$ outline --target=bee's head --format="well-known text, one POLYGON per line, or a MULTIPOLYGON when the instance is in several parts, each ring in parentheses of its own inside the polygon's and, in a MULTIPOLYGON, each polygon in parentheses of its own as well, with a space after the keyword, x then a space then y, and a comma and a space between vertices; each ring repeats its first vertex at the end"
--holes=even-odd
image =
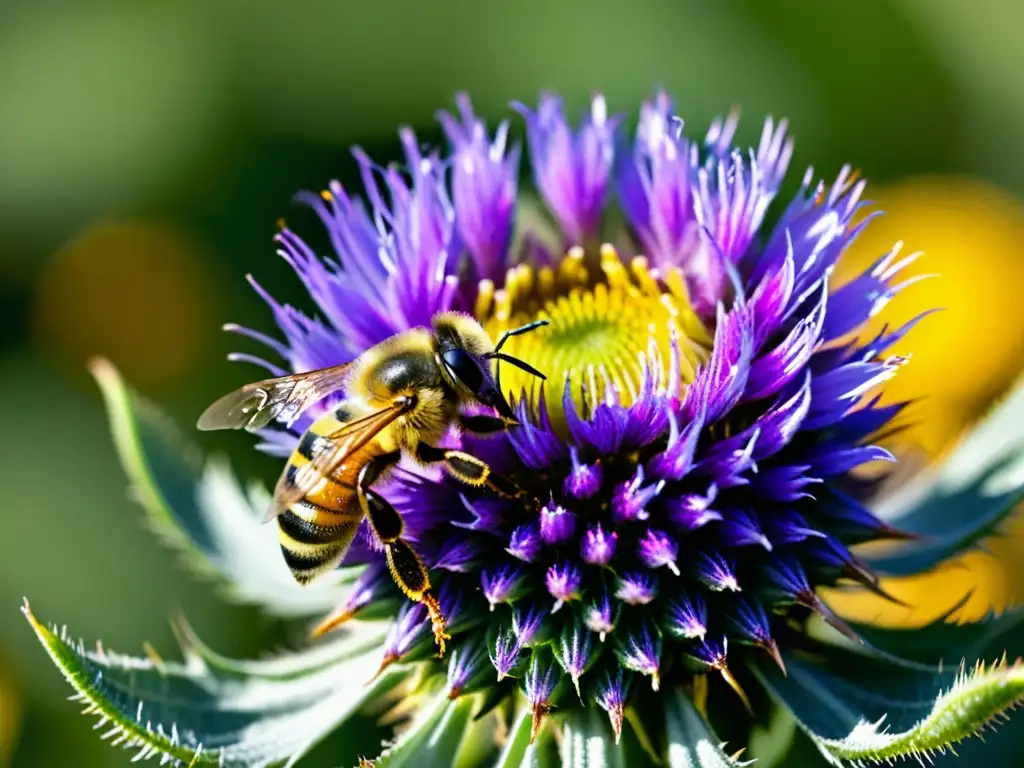
POLYGON ((546 320, 506 333, 495 346, 477 321, 470 316, 457 313, 445 313, 435 317, 433 322, 438 354, 446 375, 459 390, 473 400, 492 408, 504 419, 511 423, 518 423, 515 414, 501 390, 499 362, 505 361, 544 379, 544 375, 525 363, 499 351, 507 337, 547 324, 546 320), (491 360, 496 360, 495 373, 491 374, 491 360))

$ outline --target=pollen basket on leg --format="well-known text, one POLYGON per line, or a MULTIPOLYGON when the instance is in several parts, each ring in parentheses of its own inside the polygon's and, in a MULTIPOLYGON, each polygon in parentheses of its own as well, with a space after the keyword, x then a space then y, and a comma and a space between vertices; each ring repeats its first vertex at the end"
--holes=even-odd
MULTIPOLYGON (((537 319, 549 319, 550 325, 508 340, 503 350, 527 362, 547 375, 546 401, 554 424, 564 423, 561 395, 567 378, 576 404, 591 406, 610 397, 627 406, 635 399, 643 381, 644 366, 654 367, 667 387, 682 389, 693 377, 696 369, 707 356, 712 339, 690 306, 682 275, 676 270, 655 271, 642 256, 624 264, 614 247, 603 246, 598 267, 588 266, 582 248, 572 248, 556 266, 536 269, 522 264, 508 271, 505 284, 500 289, 487 282, 481 285, 476 311, 493 339, 504 331, 537 319), (678 370, 678 381, 668 381, 673 368, 678 370)), ((531 403, 536 403, 543 382, 511 366, 502 366, 502 388, 517 399, 525 389, 531 403)))

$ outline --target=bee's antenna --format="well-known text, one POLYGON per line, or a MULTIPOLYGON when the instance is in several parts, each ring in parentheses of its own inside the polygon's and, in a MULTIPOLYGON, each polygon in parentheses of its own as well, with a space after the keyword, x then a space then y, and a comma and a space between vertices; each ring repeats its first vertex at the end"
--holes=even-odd
POLYGON ((540 327, 546 326, 550 324, 550 320, 546 319, 537 320, 514 329, 505 331, 499 339, 495 346, 494 353, 490 353, 484 357, 490 357, 494 356, 498 353, 509 338, 527 333, 540 327))
POLYGON ((519 359, 505 353, 495 352, 487 355, 488 358, 495 359, 506 362, 542 380, 546 380, 546 376, 541 372, 527 363, 519 359))
POLYGON ((550 319, 540 319, 511 330, 505 331, 499 339, 493 351, 484 355, 484 359, 495 359, 499 361, 496 365, 495 374, 495 385, 498 392, 502 393, 500 381, 500 362, 504 361, 541 379, 546 380, 545 376, 533 367, 518 359, 500 352, 501 348, 509 338, 527 333, 540 327, 550 325, 550 319))

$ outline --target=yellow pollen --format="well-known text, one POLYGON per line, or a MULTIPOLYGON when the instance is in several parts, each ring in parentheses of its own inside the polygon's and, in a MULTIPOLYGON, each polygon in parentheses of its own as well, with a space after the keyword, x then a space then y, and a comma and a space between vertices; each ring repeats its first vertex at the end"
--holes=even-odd
POLYGON ((508 271, 502 288, 485 279, 479 287, 475 313, 493 339, 504 331, 538 319, 549 319, 550 325, 508 340, 503 350, 542 371, 548 377, 545 383, 507 364, 502 365, 502 389, 517 401, 524 392, 535 406, 542 390, 554 425, 564 426, 562 399, 567 379, 577 408, 590 409, 611 399, 627 406, 635 400, 643 384, 645 368, 651 372, 661 391, 678 395, 693 378, 696 368, 707 359, 712 337, 691 308, 682 274, 675 268, 653 270, 643 256, 624 263, 611 244, 601 247, 599 267, 588 266, 583 248, 572 248, 555 267, 516 266, 508 271))

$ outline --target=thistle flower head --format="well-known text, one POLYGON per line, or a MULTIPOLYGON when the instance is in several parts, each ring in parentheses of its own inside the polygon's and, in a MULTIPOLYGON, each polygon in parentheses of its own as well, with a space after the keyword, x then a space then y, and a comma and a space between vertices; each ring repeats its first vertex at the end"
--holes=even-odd
MULTIPOLYGON (((503 383, 523 424, 492 440, 452 434, 461 449, 480 456, 521 492, 510 500, 439 477, 396 481, 400 514, 416 520, 416 535, 437 581, 460 593, 469 611, 486 611, 522 623, 520 605, 539 606, 556 654, 530 648, 510 626, 490 647, 496 682, 528 657, 523 690, 536 707, 547 708, 559 675, 601 706, 600 686, 588 684, 589 670, 619 661, 619 674, 685 686, 692 673, 661 659, 689 657, 699 669, 741 667, 759 653, 778 658, 776 633, 811 612, 838 621, 816 596, 816 589, 856 575, 845 544, 886 537, 892 532, 843 489, 849 471, 888 454, 866 441, 895 414, 862 399, 896 372, 903 361, 885 356, 889 341, 839 343, 874 312, 881 293, 891 295, 900 265, 893 253, 861 280, 835 292, 828 281, 837 258, 856 233, 863 184, 845 169, 832 185, 806 183, 774 228, 763 225, 793 152, 785 123, 767 122, 757 148, 732 149, 734 122, 716 123, 702 144, 686 138, 665 93, 643 106, 631 152, 616 141, 621 122, 597 96, 580 124, 573 126, 556 97, 544 96, 536 109, 521 106, 536 186, 552 212, 563 242, 549 261, 512 250, 518 159, 505 122, 491 135, 463 95, 456 116, 440 115, 453 152, 448 164, 403 132, 407 166, 381 170, 357 150, 370 210, 338 185, 309 200, 321 216, 338 253, 321 260, 289 229, 278 235, 283 254, 309 288, 320 314, 316 320, 270 301, 286 342, 280 347, 294 368, 340 362, 392 333, 427 323, 433 312, 455 309, 472 313, 493 336, 539 318, 550 325, 509 340, 505 350, 547 374, 545 384, 519 370, 507 369, 503 383), (600 244, 605 213, 617 196, 635 240, 624 250, 600 244), (426 494, 401 492, 409 482, 432 486, 426 494), (471 510, 469 523, 450 510, 471 510)), ((385 651, 400 658, 413 639, 410 628, 400 631, 385 651)), ((485 648, 483 626, 452 642, 485 648)), ((399 627, 426 616, 405 608, 399 627)), ((388 591, 386 571, 377 571, 376 589, 388 591)))
MULTIPOLYGON (((815 616, 856 641, 858 635, 819 598, 820 588, 853 583, 881 592, 871 568, 850 550, 854 545, 904 536, 868 509, 857 468, 893 456, 871 441, 901 410, 870 396, 906 363, 887 352, 907 327, 862 340, 854 332, 901 288, 899 246, 863 275, 839 288, 830 283, 836 261, 861 228, 864 184, 847 168, 828 184, 807 173, 799 192, 771 225, 770 211, 793 154, 786 123, 768 120, 756 148, 734 149, 735 118, 714 123, 702 142, 685 136, 665 93, 643 105, 633 141, 599 96, 579 122, 570 120, 557 97, 543 96, 536 109, 520 105, 534 182, 552 217, 553 244, 518 218, 519 152, 504 121, 492 133, 462 95, 456 115, 440 114, 451 155, 422 147, 409 129, 401 132, 405 163, 382 168, 357 149, 363 195, 334 182, 321 194, 301 197, 320 215, 335 252, 321 257, 288 228, 277 235, 280 252, 309 291, 313 314, 280 304, 254 282, 271 309, 283 340, 232 326, 282 359, 263 363, 271 375, 336 365, 399 332, 426 325, 440 311, 472 314, 492 338, 537 320, 548 324, 509 339, 502 350, 546 374, 546 381, 506 365, 501 382, 519 423, 486 438, 452 428, 443 444, 487 462, 490 481, 475 487, 411 461, 375 490, 402 515, 407 537, 424 560, 450 635, 448 658, 437 658, 427 609, 400 597, 371 531, 343 564, 363 567, 343 605, 321 626, 325 630, 351 619, 392 620, 378 653, 381 670, 418 669, 421 681, 442 680, 448 699, 482 693, 488 709, 518 701, 536 738, 548 721, 595 709, 605 713, 617 741, 634 698, 659 691, 658 703, 705 686, 752 706, 746 688, 771 670, 785 675, 791 644, 811 642, 802 629, 815 616), (616 200, 628 226, 609 231, 616 200)), ((329 397, 286 427, 263 428, 260 449, 278 456, 290 452, 311 420, 336 404, 329 397)))

